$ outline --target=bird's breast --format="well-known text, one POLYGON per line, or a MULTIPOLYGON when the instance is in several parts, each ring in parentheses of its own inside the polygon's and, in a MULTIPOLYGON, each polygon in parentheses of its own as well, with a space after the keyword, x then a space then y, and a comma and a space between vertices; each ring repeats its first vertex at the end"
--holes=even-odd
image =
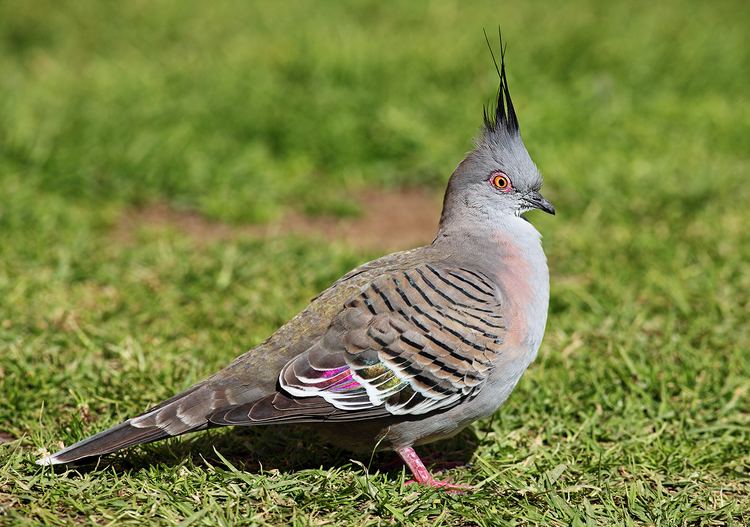
POLYGON ((497 264, 495 276, 503 298, 503 314, 506 322, 507 336, 505 344, 521 353, 529 352, 528 361, 533 360, 541 342, 546 324, 549 295, 549 278, 545 255, 542 250, 539 237, 529 237, 521 241, 505 233, 496 233, 499 260, 497 264))

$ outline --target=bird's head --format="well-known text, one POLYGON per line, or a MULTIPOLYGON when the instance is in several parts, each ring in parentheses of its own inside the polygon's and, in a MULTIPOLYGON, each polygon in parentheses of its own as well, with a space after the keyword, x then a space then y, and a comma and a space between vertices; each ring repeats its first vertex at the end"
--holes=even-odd
POLYGON ((555 214, 554 206, 541 195, 542 177, 524 145, 520 133, 518 120, 510 95, 505 69, 505 48, 500 40, 500 64, 498 65, 491 47, 490 49, 500 81, 494 110, 484 109, 484 125, 475 147, 458 166, 451 177, 447 188, 441 225, 459 210, 483 221, 499 220, 504 216, 517 216, 534 209, 539 209, 551 214, 555 214))

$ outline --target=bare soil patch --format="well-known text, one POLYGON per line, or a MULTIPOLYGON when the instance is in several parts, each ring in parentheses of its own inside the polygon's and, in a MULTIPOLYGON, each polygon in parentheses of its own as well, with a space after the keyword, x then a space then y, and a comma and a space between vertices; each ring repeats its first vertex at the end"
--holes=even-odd
POLYGON ((262 225, 232 225, 210 219, 196 212, 176 209, 165 203, 156 203, 126 211, 119 219, 113 229, 112 236, 120 243, 134 243, 137 232, 142 229, 175 229, 192 238, 196 243, 205 244, 244 237, 265 238, 292 234, 344 243, 360 249, 390 251, 411 248, 431 242, 435 234, 440 212, 440 196, 415 189, 396 190, 369 190, 351 197, 361 206, 362 214, 356 218, 312 217, 296 212, 288 212, 280 220, 262 225))

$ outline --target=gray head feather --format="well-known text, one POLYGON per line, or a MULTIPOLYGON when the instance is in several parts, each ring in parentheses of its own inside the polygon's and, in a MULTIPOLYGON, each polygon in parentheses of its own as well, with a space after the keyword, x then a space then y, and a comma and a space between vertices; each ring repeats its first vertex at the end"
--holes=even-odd
POLYGON ((522 141, 517 116, 511 98, 505 70, 505 49, 500 39, 500 65, 497 64, 494 52, 490 49, 500 81, 495 111, 490 113, 485 106, 484 113, 484 127, 475 147, 458 166, 451 177, 446 192, 441 220, 441 231, 450 223, 464 220, 495 221, 509 215, 518 216, 532 209, 539 209, 554 214, 553 206, 541 196, 542 176, 532 160, 522 141), (508 177, 510 187, 500 190, 491 182, 498 173, 508 177))

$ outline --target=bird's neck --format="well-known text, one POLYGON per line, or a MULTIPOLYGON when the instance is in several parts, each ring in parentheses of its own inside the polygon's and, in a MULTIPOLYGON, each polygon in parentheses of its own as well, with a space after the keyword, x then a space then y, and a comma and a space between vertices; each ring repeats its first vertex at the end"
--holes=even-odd
POLYGON ((472 246, 482 253, 495 249, 502 253, 506 252, 507 245, 515 246, 528 251, 531 258, 535 255, 544 257, 541 247, 541 235, 529 221, 522 217, 509 214, 497 214, 493 216, 475 211, 471 211, 460 215, 443 213, 433 245, 459 245, 468 247, 472 246))

